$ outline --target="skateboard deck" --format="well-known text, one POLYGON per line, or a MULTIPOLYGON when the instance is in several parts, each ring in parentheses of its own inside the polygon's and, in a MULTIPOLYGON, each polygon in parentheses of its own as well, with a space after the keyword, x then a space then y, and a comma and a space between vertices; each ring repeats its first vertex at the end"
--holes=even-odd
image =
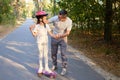
POLYGON ((55 71, 54 73, 54 71, 49 73, 48 71, 43 71, 43 75, 44 75, 50 78, 56 78, 56 74, 57 75, 55 71))

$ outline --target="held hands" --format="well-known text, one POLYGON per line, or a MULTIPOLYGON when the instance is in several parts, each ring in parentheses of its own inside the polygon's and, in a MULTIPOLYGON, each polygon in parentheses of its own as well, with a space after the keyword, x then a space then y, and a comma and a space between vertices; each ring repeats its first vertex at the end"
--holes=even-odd
POLYGON ((52 36, 54 37, 52 38, 58 39, 62 38, 62 34, 57 34, 52 36))

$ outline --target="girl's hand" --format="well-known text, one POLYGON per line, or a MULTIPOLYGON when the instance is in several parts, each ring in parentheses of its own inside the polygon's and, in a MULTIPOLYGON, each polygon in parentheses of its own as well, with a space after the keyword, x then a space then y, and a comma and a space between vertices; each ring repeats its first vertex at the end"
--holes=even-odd
POLYGON ((36 32, 32 32, 32 34, 35 38, 37 35, 37 33, 36 32))
POLYGON ((37 34, 33 32, 33 30, 35 27, 35 25, 31 25, 29 28, 34 38, 36 35, 37 34))

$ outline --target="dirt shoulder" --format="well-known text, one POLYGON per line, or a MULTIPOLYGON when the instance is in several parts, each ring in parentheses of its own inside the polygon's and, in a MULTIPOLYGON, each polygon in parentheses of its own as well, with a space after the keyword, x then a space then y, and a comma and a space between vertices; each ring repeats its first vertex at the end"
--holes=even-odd
POLYGON ((9 26, 4 25, 0 25, 0 39, 4 37, 18 27, 17 26, 16 24, 16 26, 12 26, 8 25, 9 26))
POLYGON ((16 21, 18 22, 14 25, 6 24, 8 25, 0 25, 0 39, 1 39, 6 36, 6 35, 10 33, 20 26, 25 20, 24 19, 20 19, 20 21, 16 21))
POLYGON ((83 52, 85 56, 86 56, 91 59, 98 65, 105 70, 117 76, 118 77, 120 77, 120 53, 119 55, 120 51, 120 44, 119 46, 120 42, 119 39, 115 41, 115 40, 110 44, 109 45, 105 43, 101 37, 99 36, 94 36, 81 34, 77 35, 79 34, 74 34, 72 32, 68 39, 68 41, 69 45, 70 45, 76 49, 83 52))

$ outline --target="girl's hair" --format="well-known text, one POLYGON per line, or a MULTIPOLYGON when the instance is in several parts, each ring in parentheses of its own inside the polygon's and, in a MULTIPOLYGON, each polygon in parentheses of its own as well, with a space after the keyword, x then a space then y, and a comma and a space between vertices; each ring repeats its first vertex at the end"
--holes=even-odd
POLYGON ((36 16, 37 20, 37 24, 38 24, 42 21, 39 20, 43 18, 43 17, 44 16, 36 16))
POLYGON ((38 23, 43 22, 45 29, 46 27, 46 25, 43 21, 43 17, 47 15, 43 15, 41 16, 36 16, 37 20, 37 24, 40 24, 38 23))

